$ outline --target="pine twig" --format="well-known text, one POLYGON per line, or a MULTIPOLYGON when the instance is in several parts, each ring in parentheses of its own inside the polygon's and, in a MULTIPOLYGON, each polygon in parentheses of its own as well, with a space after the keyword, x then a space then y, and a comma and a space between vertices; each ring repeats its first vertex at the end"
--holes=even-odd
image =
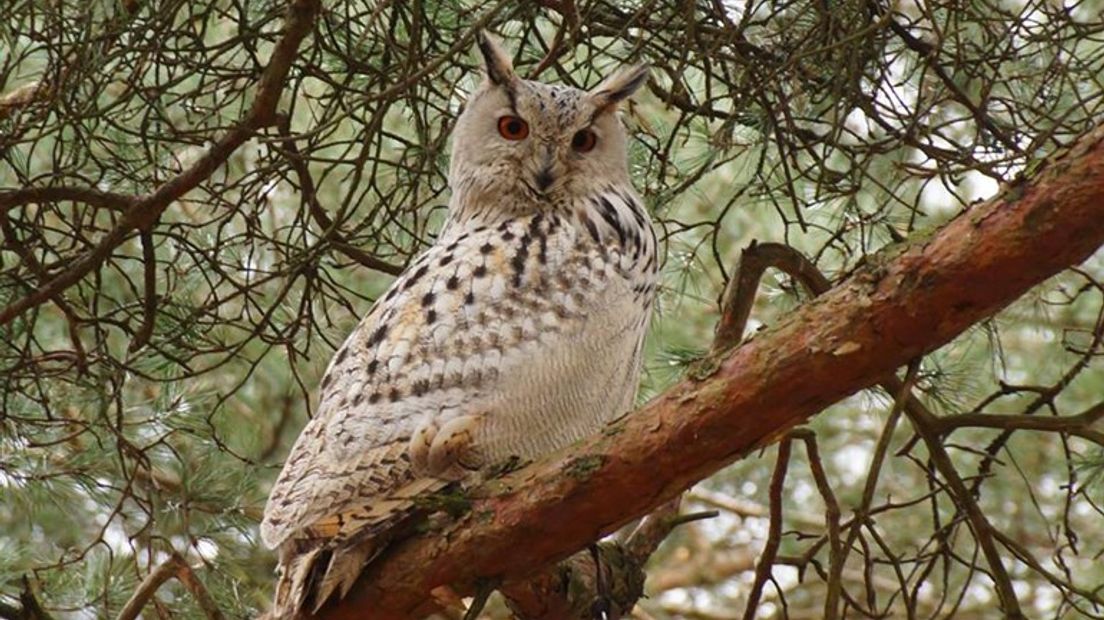
POLYGON ((174 552, 169 559, 159 565, 146 576, 119 613, 115 620, 135 620, 160 587, 171 578, 175 578, 183 584, 196 599, 198 605, 209 620, 223 620, 224 617, 207 590, 183 557, 174 552))

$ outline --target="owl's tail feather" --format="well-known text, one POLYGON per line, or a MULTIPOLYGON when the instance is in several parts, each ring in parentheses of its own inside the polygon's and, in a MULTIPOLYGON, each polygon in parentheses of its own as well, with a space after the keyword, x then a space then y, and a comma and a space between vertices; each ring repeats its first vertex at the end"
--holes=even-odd
POLYGON ((319 541, 316 547, 305 549, 301 548, 306 541, 294 541, 299 549, 285 554, 285 561, 281 561, 273 608, 267 618, 271 620, 298 620, 303 609, 316 613, 336 592, 341 599, 346 596, 365 566, 378 555, 384 546, 375 541, 329 547, 325 542, 319 541))
POLYGON ((287 562, 281 562, 274 603, 271 616, 275 620, 291 620, 296 618, 310 589, 309 584, 313 579, 312 575, 315 571, 316 559, 325 550, 320 546, 313 549, 293 555, 287 562))
POLYGON ((380 551, 382 547, 371 544, 364 544, 350 548, 337 549, 333 553, 325 573, 315 589, 314 602, 312 612, 316 612, 335 591, 339 590, 339 598, 344 598, 364 568, 380 551))
POLYGON ((302 532, 306 536, 287 540, 280 545, 279 574, 273 608, 267 620, 300 620, 302 610, 318 611, 336 592, 341 599, 346 596, 366 565, 375 559, 392 540, 403 538, 411 532, 420 515, 434 511, 418 504, 452 485, 449 481, 429 478, 414 480, 386 498, 379 498, 370 504, 334 514, 316 521, 302 532))

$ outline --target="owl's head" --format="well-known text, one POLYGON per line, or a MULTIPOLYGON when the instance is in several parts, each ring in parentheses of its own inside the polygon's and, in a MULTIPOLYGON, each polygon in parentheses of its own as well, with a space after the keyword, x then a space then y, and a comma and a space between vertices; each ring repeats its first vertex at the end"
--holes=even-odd
POLYGON ((450 182, 454 192, 462 192, 470 202, 493 203, 504 199, 529 203, 554 203, 601 186, 628 184, 626 134, 616 113, 618 103, 626 99, 644 83, 648 75, 647 67, 640 65, 627 67, 613 73, 595 87, 586 91, 570 87, 524 80, 515 74, 509 57, 492 38, 480 34, 477 45, 485 63, 485 80, 471 96, 455 127, 450 182))

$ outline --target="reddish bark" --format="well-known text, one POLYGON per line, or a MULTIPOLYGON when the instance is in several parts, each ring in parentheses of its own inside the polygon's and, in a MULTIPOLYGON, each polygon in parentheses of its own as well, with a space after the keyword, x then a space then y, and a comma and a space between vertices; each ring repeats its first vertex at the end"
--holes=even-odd
POLYGON ((346 600, 322 610, 320 618, 409 618, 425 607, 429 590, 447 584, 463 594, 473 592, 476 577, 516 580, 568 555, 653 508, 840 399, 872 385, 912 359, 945 344, 973 324, 995 313, 1038 283, 1087 257, 1104 242, 1104 128, 1097 128, 1070 149, 1034 171, 1031 179, 1004 190, 997 198, 970 209, 930 237, 896 246, 874 257, 852 277, 749 342, 718 357, 710 372, 689 378, 600 435, 483 487, 465 517, 443 530, 420 535, 396 546, 370 566, 346 600))

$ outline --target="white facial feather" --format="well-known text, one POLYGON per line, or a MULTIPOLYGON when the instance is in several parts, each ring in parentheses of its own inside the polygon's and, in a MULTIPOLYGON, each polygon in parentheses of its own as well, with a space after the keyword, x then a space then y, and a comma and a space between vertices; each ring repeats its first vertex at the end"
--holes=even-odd
POLYGON ((449 184, 458 195, 453 201, 453 207, 467 208, 465 213, 453 213, 453 219, 464 219, 472 213, 482 214, 498 205, 505 213, 514 214, 521 209, 568 203, 581 196, 593 195, 607 185, 630 186, 627 161, 627 135, 617 115, 617 105, 638 89, 647 78, 647 67, 636 65, 615 72, 590 91, 524 80, 514 74, 507 55, 489 38, 481 42, 480 49, 484 57, 486 78, 470 98, 454 130, 449 184), (499 131, 499 122, 506 117, 517 117, 527 126, 527 137, 517 140, 508 139, 499 131), (582 152, 572 144, 582 131, 592 131, 596 138, 592 149, 582 152), (551 184, 544 188, 539 180, 542 173, 551 176, 551 184))

